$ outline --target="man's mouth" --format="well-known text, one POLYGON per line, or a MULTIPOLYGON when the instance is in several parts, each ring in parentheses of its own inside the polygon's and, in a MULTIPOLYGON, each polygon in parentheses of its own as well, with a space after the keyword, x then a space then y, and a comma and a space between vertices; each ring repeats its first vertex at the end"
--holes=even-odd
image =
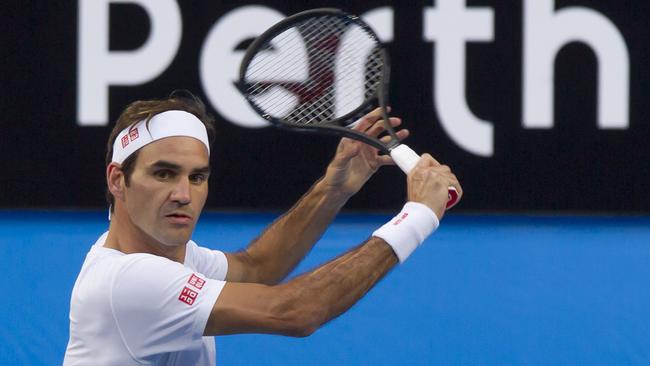
POLYGON ((171 223, 178 224, 188 224, 192 222, 192 217, 186 214, 182 213, 173 213, 165 215, 171 222, 171 223))

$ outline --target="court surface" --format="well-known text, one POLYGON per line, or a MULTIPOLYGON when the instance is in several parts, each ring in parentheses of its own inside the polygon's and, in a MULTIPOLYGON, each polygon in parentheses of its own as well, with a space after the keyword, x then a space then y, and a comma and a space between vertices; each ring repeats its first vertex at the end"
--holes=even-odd
MULTIPOLYGON (((359 303, 310 337, 298 339, 264 335, 246 335, 217 337, 218 365, 650 365, 650 217, 546 217, 457 215, 445 218, 441 227, 405 264, 396 268, 359 303)), ((0 303, 0 364, 5 365, 53 365, 61 363, 68 337, 69 295, 87 249, 107 227, 106 212, 13 212, 0 210, 0 289, 3 299, 0 303)), ((202 245, 229 251, 244 247, 274 218, 273 214, 205 213, 193 238, 202 245)), ((385 215, 343 214, 335 223, 296 272, 300 273, 342 252, 364 239, 389 217, 385 215)))

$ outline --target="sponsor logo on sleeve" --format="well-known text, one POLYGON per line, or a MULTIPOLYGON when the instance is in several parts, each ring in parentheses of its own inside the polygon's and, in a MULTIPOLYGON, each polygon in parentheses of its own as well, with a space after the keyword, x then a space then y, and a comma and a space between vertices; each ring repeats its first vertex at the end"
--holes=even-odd
POLYGON ((200 290, 204 286, 205 282, 205 280, 201 278, 194 274, 192 274, 188 281, 188 284, 200 290))
POLYGON ((195 301, 198 295, 198 292, 194 291, 187 287, 184 287, 182 290, 178 299, 182 302, 186 303, 186 304, 192 306, 195 301))
POLYGON ((180 301, 185 303, 190 306, 194 304, 199 294, 199 291, 204 287, 206 280, 202 278, 195 274, 192 274, 189 278, 186 286, 182 290, 178 298, 180 301))

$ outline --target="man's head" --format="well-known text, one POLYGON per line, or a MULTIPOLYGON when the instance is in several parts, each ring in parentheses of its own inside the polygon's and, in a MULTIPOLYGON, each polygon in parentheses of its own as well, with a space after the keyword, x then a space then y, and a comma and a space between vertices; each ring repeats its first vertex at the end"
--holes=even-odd
POLYGON ((118 206, 122 222, 127 222, 136 229, 165 245, 182 245, 189 239, 207 197, 207 178, 209 174, 209 147, 214 135, 213 118, 206 113, 203 103, 195 97, 172 94, 169 98, 160 100, 138 101, 129 105, 120 116, 109 138, 106 157, 108 190, 107 197, 113 213, 118 206))

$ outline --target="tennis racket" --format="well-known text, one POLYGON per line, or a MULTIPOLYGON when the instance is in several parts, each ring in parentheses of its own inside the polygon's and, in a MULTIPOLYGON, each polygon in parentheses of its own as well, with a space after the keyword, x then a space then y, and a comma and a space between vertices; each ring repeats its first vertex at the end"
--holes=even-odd
MULTIPOLYGON (((238 87, 255 111, 275 126, 293 131, 341 136, 351 138, 368 144, 391 156, 395 162, 406 174, 415 166, 420 156, 401 142, 390 124, 386 104, 388 98, 389 62, 387 53, 373 30, 359 17, 332 8, 321 8, 302 12, 288 17, 270 28, 254 40, 245 53, 240 69, 238 87), (359 118, 374 108, 378 104, 382 109, 384 127, 390 138, 389 142, 385 142, 351 129, 359 118)), ((458 193, 454 187, 449 187, 448 209, 458 202, 458 193)))

